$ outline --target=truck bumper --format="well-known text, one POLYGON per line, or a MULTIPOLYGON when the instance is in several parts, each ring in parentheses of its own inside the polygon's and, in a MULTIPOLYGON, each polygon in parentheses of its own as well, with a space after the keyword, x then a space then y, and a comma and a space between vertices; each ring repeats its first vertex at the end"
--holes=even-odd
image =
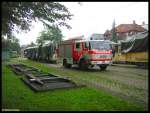
POLYGON ((93 65, 105 64, 110 65, 112 64, 112 61, 90 61, 90 64, 93 65))

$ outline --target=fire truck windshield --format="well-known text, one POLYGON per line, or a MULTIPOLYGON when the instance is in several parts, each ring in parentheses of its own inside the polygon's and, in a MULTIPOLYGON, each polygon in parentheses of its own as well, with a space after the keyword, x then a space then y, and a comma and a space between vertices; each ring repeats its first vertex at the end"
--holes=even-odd
POLYGON ((104 50, 110 50, 111 48, 109 43, 104 41, 91 41, 90 43, 91 49, 104 50))

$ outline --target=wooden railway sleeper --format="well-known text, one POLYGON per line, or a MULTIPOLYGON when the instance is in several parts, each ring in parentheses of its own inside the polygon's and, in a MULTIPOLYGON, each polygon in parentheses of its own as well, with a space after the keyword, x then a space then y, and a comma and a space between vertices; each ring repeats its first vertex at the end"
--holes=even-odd
POLYGON ((40 84, 40 85, 44 85, 44 82, 43 82, 39 79, 36 77, 35 77, 31 74, 26 74, 26 77, 31 78, 29 80, 32 82, 36 82, 40 84))

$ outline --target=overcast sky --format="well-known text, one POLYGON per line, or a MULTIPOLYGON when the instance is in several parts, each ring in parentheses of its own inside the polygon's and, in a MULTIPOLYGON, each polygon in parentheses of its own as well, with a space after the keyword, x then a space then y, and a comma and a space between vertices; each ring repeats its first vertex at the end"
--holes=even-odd
MULTIPOLYGON (((80 5, 76 2, 61 2, 61 4, 65 5, 74 16, 71 18, 73 19, 66 22, 73 28, 69 30, 67 28, 63 27, 61 27, 62 32, 64 37, 64 39, 69 39, 67 38, 74 37, 83 35, 86 37, 94 33, 98 33, 103 34, 108 28, 109 30, 113 27, 112 26, 114 19, 115 19, 116 26, 120 24, 132 24, 134 19, 137 24, 141 25, 143 21, 147 24, 148 22, 148 2, 81 2, 81 5, 80 5)), ((26 33, 17 34, 16 38, 17 37, 20 41, 21 46, 22 45, 31 43, 31 41, 35 42, 37 35, 38 37, 39 32, 43 30, 43 26, 42 23, 38 22, 40 23, 33 23, 33 26, 30 32, 26 33)))

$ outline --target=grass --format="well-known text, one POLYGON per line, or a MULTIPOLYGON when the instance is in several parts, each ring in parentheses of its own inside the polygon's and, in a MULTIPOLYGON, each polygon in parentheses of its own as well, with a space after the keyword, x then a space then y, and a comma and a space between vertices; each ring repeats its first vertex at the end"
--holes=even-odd
POLYGON ((95 70, 97 71, 84 71, 76 69, 68 69, 49 67, 45 64, 35 62, 27 60, 22 61, 22 60, 19 61, 22 63, 26 63, 24 64, 32 65, 39 68, 45 67, 43 70, 46 72, 50 72, 56 74, 58 74, 62 76, 66 76, 69 77, 75 81, 80 83, 84 83, 89 86, 95 87, 95 85, 103 87, 111 90, 120 94, 124 94, 130 98, 130 100, 134 101, 138 101, 140 102, 142 106, 147 107, 148 95, 148 71, 136 69, 137 68, 126 68, 118 67, 116 71, 116 68, 111 68, 106 71, 102 72, 95 70), (138 75, 141 74, 140 76, 138 75), (147 103, 145 104, 142 103, 147 103))
MULTIPOLYGON (((9 62, 3 62, 2 65, 2 108, 5 109, 19 109, 22 111, 144 111, 145 109, 144 107, 138 104, 132 103, 128 101, 122 99, 116 96, 114 96, 107 92, 95 88, 89 87, 85 87, 73 89, 67 89, 50 91, 37 93, 34 92, 20 80, 19 76, 15 75, 6 65, 8 63, 17 63, 21 62, 22 63, 27 64, 30 66, 34 66, 44 71, 45 72, 49 72, 56 73, 63 76, 67 74, 66 72, 60 72, 55 68, 51 68, 43 64, 26 60, 18 60, 14 59, 9 62)), ((75 71, 72 75, 69 70, 68 72, 70 76, 76 74, 75 71)), ((83 76, 87 73, 86 72, 82 72, 83 76)))

